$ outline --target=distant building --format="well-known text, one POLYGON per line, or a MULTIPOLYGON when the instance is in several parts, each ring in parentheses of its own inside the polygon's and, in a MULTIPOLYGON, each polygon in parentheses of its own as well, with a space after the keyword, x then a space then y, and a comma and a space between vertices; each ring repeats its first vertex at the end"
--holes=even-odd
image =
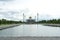
POLYGON ((30 24, 31 22, 31 24, 35 23, 35 19, 32 19, 32 17, 28 17, 30 18, 25 21, 30 24))

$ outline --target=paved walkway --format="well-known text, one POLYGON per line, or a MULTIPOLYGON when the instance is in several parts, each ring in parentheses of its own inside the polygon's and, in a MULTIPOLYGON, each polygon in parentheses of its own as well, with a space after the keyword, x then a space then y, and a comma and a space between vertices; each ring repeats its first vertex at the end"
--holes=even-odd
POLYGON ((60 37, 0 37, 0 40, 60 40, 60 37))

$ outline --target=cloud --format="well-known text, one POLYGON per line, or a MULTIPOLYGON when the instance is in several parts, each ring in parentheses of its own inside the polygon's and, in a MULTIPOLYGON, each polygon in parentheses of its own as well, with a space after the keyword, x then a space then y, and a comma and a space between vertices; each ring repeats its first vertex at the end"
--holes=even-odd
POLYGON ((18 10, 20 11, 14 10, 7 10, 1 9, 0 12, 0 19, 4 18, 5 19, 16 20, 21 20, 23 15, 22 16, 23 12, 26 13, 28 12, 24 9, 25 10, 18 10))
MULTIPOLYGON (((44 19, 48 20, 46 19, 50 19, 57 18, 55 19, 60 18, 60 5, 59 7, 60 1, 58 0, 47 0, 49 1, 45 0, 17 0, 15 1, 16 0, 0 0, 0 2, 2 1, 4 3, 5 1, 6 5, 1 6, 0 10, 0 14, 1 14, 7 18, 14 19, 22 19, 23 12, 26 16, 26 20, 29 16, 32 16, 33 19, 36 15, 38 11, 39 14, 39 18, 40 20, 44 19), (6 10, 2 10, 5 9, 9 9, 11 11, 6 10), (11 1, 13 1, 15 2, 10 2, 11 1), (8 2, 6 1, 10 1, 8 2), (1 9, 2 8, 4 9, 1 9)), ((0 3, 0 4, 1 4, 1 3, 0 3)))
MULTIPOLYGON (((0 17, 3 18, 13 20, 23 20, 23 12, 25 15, 25 19, 28 19, 30 15, 31 17, 32 15, 33 20, 35 17, 36 15, 37 17, 37 12, 36 14, 32 13, 29 9, 25 8, 27 9, 19 10, 7 10, 1 9, 0 12, 0 17)), ((39 20, 47 20, 55 18, 55 17, 58 18, 60 16, 56 17, 57 16, 56 14, 54 18, 54 15, 51 14, 51 15, 47 13, 44 13, 47 11, 40 13, 39 14, 39 20)))
POLYGON ((1 1, 5 2, 10 1, 14 1, 12 0, 0 0, 1 1))

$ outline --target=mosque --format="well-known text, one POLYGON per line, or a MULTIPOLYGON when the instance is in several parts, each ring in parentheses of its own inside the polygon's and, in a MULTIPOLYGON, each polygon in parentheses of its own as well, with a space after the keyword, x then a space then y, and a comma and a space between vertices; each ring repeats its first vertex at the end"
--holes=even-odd
POLYGON ((33 20, 31 16, 30 15, 29 19, 26 20, 26 23, 32 24, 36 22, 34 18, 33 20))
POLYGON ((29 18, 25 20, 25 16, 23 12, 23 22, 27 23, 27 24, 33 24, 36 23, 38 21, 38 16, 40 15, 37 13, 37 16, 35 16, 35 19, 32 18, 31 16, 29 18), (25 20, 25 21, 24 21, 25 20))

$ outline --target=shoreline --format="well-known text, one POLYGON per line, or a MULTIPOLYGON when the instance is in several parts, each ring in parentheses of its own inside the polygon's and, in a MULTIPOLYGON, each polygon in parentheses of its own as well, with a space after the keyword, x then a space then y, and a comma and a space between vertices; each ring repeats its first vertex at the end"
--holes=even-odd
POLYGON ((13 27, 21 25, 19 24, 7 24, 5 25, 0 25, 0 30, 1 30, 13 27))
MULTIPOLYGON (((1 30, 13 27, 21 25, 19 24, 7 24, 5 25, 0 25, 0 30, 1 30)), ((40 24, 46 26, 56 27, 60 27, 60 24, 40 24)))
POLYGON ((56 27, 60 27, 60 24, 42 24, 45 26, 49 26, 56 27))

